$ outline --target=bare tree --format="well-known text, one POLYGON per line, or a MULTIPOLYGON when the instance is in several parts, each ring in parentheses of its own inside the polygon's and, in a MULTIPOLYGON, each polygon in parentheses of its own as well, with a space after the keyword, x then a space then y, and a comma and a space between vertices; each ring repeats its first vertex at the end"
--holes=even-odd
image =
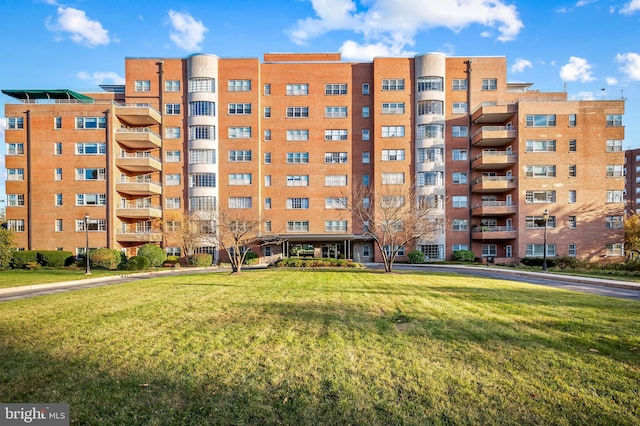
POLYGON ((434 210, 426 203, 419 200, 414 191, 398 185, 381 185, 377 190, 372 186, 360 186, 353 187, 352 198, 349 208, 353 214, 354 218, 362 227, 362 232, 374 241, 381 255, 386 273, 391 271, 400 251, 404 247, 421 239, 433 238, 441 228, 442 224, 434 214, 434 210))
POLYGON ((213 228, 213 221, 211 218, 212 212, 173 212, 168 218, 168 226, 165 226, 165 234, 168 239, 174 241, 179 245, 187 260, 190 261, 197 247, 203 245, 212 244, 214 231, 213 228))

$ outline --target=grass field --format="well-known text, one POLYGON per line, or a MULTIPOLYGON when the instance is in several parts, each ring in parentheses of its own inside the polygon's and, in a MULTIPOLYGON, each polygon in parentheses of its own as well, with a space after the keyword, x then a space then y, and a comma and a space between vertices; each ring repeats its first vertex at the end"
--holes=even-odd
POLYGON ((388 274, 372 271, 282 271, 262 270, 233 275, 226 273, 160 278, 16 301, 0 303, 0 401, 5 402, 69 402, 73 424, 167 425, 241 424, 486 425, 640 425, 640 303, 530 285, 447 274, 398 273, 388 274))
POLYGON ((24 286, 38 284, 42 284, 78 280, 114 275, 118 275, 123 273, 123 271, 115 271, 96 269, 92 270, 90 276, 85 275, 84 269, 66 269, 52 270, 54 269, 28 270, 17 269, 15 270, 0 271, 0 289, 5 288, 24 286))

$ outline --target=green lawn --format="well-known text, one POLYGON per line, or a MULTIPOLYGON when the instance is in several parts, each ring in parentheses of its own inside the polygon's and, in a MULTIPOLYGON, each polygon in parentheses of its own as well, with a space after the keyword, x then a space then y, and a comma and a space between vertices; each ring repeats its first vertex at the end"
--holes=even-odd
POLYGON ((126 273, 126 271, 112 271, 108 270, 92 269, 90 276, 85 275, 84 269, 69 269, 51 270, 47 269, 33 270, 12 270, 0 271, 0 289, 4 288, 24 286, 38 284, 69 281, 101 277, 126 273))
POLYGON ((378 425, 635 425, 640 424, 640 303, 523 284, 446 274, 402 273, 385 274, 373 271, 301 271, 264 270, 232 275, 221 272, 199 275, 159 278, 4 303, 0 303, 0 401, 5 402, 69 402, 73 424, 174 425, 234 424, 337 425, 347 424, 378 425))

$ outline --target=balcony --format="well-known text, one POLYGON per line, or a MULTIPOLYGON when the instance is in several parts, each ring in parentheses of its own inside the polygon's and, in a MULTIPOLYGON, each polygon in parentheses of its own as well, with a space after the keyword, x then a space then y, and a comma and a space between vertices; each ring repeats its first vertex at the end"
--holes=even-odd
POLYGON ((472 120, 474 124, 493 123, 504 123, 514 116, 517 111, 517 104, 512 103, 484 102, 472 113, 472 120))
POLYGON ((161 137, 147 128, 123 128, 115 130, 115 140, 122 145, 130 149, 153 149, 161 147, 161 137))
POLYGON ((514 142, 517 137, 517 130, 512 127, 502 126, 483 126, 473 134, 472 141, 472 145, 476 147, 501 147, 514 142))
POLYGON ((116 157, 116 166, 124 170, 136 173, 147 173, 161 170, 161 162, 158 158, 151 156, 151 154, 147 152, 138 152, 136 153, 124 153, 116 157))
POLYGON ((161 113, 148 105, 126 105, 116 104, 115 109, 115 114, 118 119, 130 126, 136 127, 157 125, 161 123, 161 113))
POLYGON ((491 151, 485 150, 472 161, 471 168, 479 170, 488 169, 495 170, 508 168, 516 164, 517 159, 517 155, 510 151, 491 151))
POLYGON ((121 193, 137 196, 143 196, 160 195, 162 191, 162 187, 159 182, 151 181, 151 179, 145 176, 145 177, 122 178, 116 182, 116 190, 121 193))
POLYGON ((508 205, 506 201, 483 201, 483 203, 472 206, 472 216, 506 216, 515 214, 517 208, 515 203, 508 203, 508 205))
POLYGON ((516 179, 510 176, 484 176, 480 178, 474 179, 472 183, 472 192, 477 193, 497 193, 510 191, 517 188, 516 179))
POLYGON ((124 206, 116 209, 116 216, 123 218, 138 219, 142 219, 161 218, 162 214, 162 210, 160 206, 147 205, 147 206, 142 205, 142 206, 135 203, 129 203, 124 206))
POLYGON ((116 232, 116 241, 123 243, 141 243, 162 242, 162 233, 158 231, 137 231, 133 232, 116 232))
POLYGON ((510 226, 479 226, 472 228, 472 240, 507 240, 514 239, 518 236, 515 228, 510 226))

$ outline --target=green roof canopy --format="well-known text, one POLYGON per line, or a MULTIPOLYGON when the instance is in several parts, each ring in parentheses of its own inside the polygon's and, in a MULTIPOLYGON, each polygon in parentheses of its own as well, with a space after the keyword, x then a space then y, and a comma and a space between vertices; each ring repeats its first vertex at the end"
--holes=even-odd
POLYGON ((2 90, 3 93, 14 98, 27 101, 32 100, 77 100, 83 102, 89 103, 93 102, 93 98, 67 89, 58 89, 54 90, 2 90))

